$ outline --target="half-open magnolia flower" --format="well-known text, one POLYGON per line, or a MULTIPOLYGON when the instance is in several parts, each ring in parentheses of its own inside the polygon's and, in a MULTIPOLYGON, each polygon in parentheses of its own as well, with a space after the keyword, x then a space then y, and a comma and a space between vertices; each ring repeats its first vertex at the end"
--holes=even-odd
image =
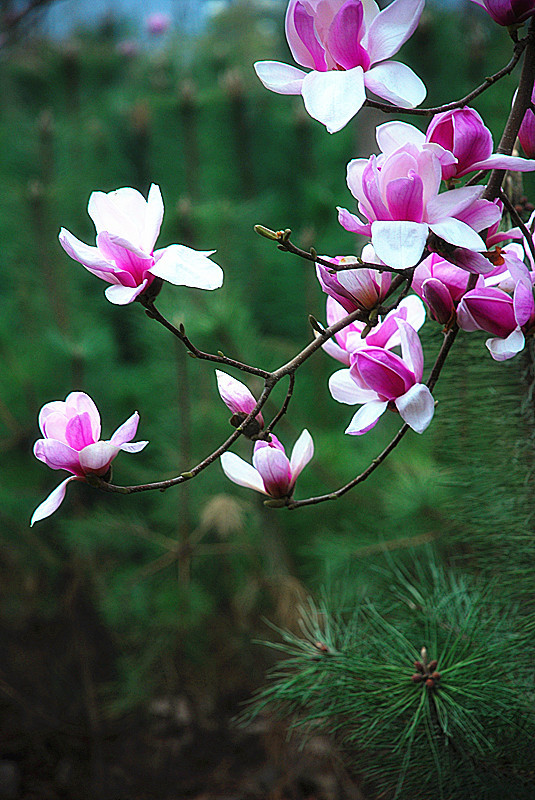
POLYGON ((253 467, 235 454, 226 452, 221 457, 221 465, 227 477, 238 485, 253 489, 276 499, 292 497, 297 477, 314 455, 314 444, 309 432, 305 428, 294 445, 289 461, 283 446, 275 435, 271 434, 272 442, 260 441, 255 442, 253 457, 253 467))
MULTIPOLYGON (((219 393, 223 401, 232 413, 230 422, 234 427, 238 427, 245 419, 249 414, 253 412, 258 402, 246 385, 220 370, 216 370, 216 376, 219 393)), ((244 435, 250 438, 254 438, 264 428, 264 421, 261 411, 253 418, 244 431, 244 435)))
POLYGON ((535 170, 535 161, 514 156, 493 153, 493 138, 478 112, 468 106, 435 115, 429 125, 425 134, 415 127, 405 122, 395 121, 385 123, 377 128, 377 141, 383 153, 387 155, 410 142, 420 147, 433 146, 436 152, 437 145, 455 157, 449 161, 442 157, 442 178, 446 180, 457 178, 478 170, 503 169, 524 172, 535 170))
POLYGON ((519 24, 523 22, 535 13, 535 9, 533 0, 471 0, 475 3, 485 9, 494 21, 503 26, 509 26, 519 24))
POLYGON ((96 247, 85 244, 64 228, 60 229, 59 239, 60 243, 69 256, 81 263, 89 271, 112 285, 104 291, 108 300, 116 305, 124 305, 132 302, 149 287, 156 277, 174 284, 211 290, 221 287, 223 280, 223 273, 220 267, 208 258, 214 251, 196 251, 183 245, 174 244, 158 250, 153 250, 161 227, 164 209, 160 188, 152 184, 146 201, 140 192, 132 188, 122 188, 108 193, 93 192, 89 198, 88 211, 97 231, 96 247))
POLYGON ((345 432, 354 435, 362 435, 375 426, 379 418, 389 406, 396 408, 403 420, 416 432, 421 433, 428 427, 434 414, 434 400, 428 387, 421 383, 423 374, 423 353, 418 334, 404 319, 397 319, 401 342, 401 357, 383 347, 365 347, 355 352, 349 370, 341 370, 330 377, 329 386, 333 398, 339 402, 351 405, 363 404, 352 419, 345 432))
POLYGON ((100 415, 94 401, 84 392, 71 392, 64 401, 55 401, 45 404, 39 414, 39 425, 44 438, 37 440, 34 446, 34 455, 52 469, 62 469, 73 474, 57 487, 35 511, 31 520, 31 525, 51 515, 60 505, 64 498, 67 484, 74 480, 85 480, 88 474, 102 476, 107 473, 111 463, 121 450, 126 452, 135 453, 143 449, 149 442, 131 442, 137 430, 140 415, 136 412, 114 432, 109 440, 100 440, 101 426, 100 415))
POLYGON ((389 60, 412 34, 417 26, 424 6, 424 0, 395 0, 381 12, 375 0, 290 0, 286 15, 286 35, 290 49, 297 63, 312 70, 307 72, 282 62, 262 61, 255 64, 256 73, 266 88, 281 94, 302 95, 306 109, 311 116, 324 124, 330 133, 340 130, 359 111, 365 100, 366 89, 387 101, 406 108, 418 106, 426 96, 425 86, 409 67, 399 62, 389 60))

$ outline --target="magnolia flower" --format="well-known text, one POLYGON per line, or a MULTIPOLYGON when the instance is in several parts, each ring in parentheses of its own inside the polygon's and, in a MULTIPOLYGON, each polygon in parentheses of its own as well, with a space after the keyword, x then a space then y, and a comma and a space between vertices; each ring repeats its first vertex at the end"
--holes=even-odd
POLYGON ((276 499, 288 498, 292 496, 297 477, 312 458, 314 453, 314 447, 312 438, 306 428, 300 435, 293 448, 289 461, 287 457, 283 446, 275 435, 271 433, 271 442, 263 441, 257 441, 254 446, 253 461, 253 467, 235 454, 226 452, 221 457, 221 463, 223 470, 228 478, 239 485, 250 488, 276 499))
MULTIPOLYGON (((462 297, 467 290, 467 285, 470 277, 467 271, 453 265, 434 253, 419 263, 415 270, 411 287, 427 305, 433 318, 440 323, 446 325, 455 317, 455 311, 462 297)), ((478 276, 478 283, 482 282, 482 278, 478 276)))
POLYGON ((114 304, 123 305, 132 302, 149 287, 157 277, 174 284, 212 290, 221 286, 223 279, 222 269, 208 258, 214 251, 201 252, 182 245, 174 244, 155 251, 154 246, 161 227, 164 209, 160 188, 152 184, 146 201, 140 192, 131 188, 122 188, 109 193, 93 192, 89 198, 88 212, 97 230, 96 247, 87 245, 62 228, 59 235, 60 243, 69 256, 81 263, 87 270, 111 284, 105 291, 107 299, 114 304))
POLYGON ((171 24, 171 17, 167 14, 160 12, 151 13, 146 20, 146 27, 148 32, 153 35, 159 35, 165 33, 169 28, 171 24))
MULTIPOLYGON (((216 370, 216 376, 219 393, 222 399, 233 415, 230 421, 234 427, 238 427, 243 421, 256 407, 257 401, 247 386, 222 371, 216 370)), ((246 428, 244 434, 249 437, 257 435, 264 428, 264 421, 260 411, 246 428)))
POLYGON ((74 480, 84 480, 91 474, 103 477, 108 471, 111 463, 121 450, 132 453, 141 451, 149 442, 131 442, 138 428, 139 416, 136 412, 114 432, 109 440, 100 441, 101 426, 100 415, 92 399, 84 392, 71 392, 64 401, 55 401, 45 404, 39 414, 39 425, 44 438, 37 440, 34 446, 34 455, 52 469, 64 469, 73 475, 63 481, 34 512, 30 525, 51 515, 60 505, 64 498, 67 484, 74 480))
MULTIPOLYGON (((333 338, 326 341, 322 346, 327 353, 347 366, 350 366, 351 357, 357 350, 371 346, 376 346, 388 349, 398 346, 401 342, 397 320, 401 319, 407 321, 414 330, 419 330, 425 321, 425 308, 420 298, 412 295, 401 300, 397 307, 386 315, 384 319, 371 329, 366 338, 361 338, 367 323, 355 321, 336 333, 333 338)), ((331 326, 348 314, 343 307, 332 297, 328 297, 326 307, 327 324, 331 326)))
POLYGON ((281 94, 302 95, 306 109, 311 116, 324 124, 330 133, 340 130, 359 111, 365 100, 365 89, 394 104, 407 108, 421 104, 426 94, 425 86, 409 67, 399 62, 387 60, 396 53, 417 27, 424 5, 424 0, 395 0, 381 12, 375 0, 289 0, 286 16, 286 35, 290 49, 297 63, 312 70, 307 73, 291 65, 272 61, 257 62, 254 66, 258 76, 266 88, 281 94))
POLYGON ((533 0, 471 0, 475 3, 485 9, 494 21, 501 25, 506 26, 515 25, 523 22, 535 13, 535 9, 533 0))
MULTIPOLYGON (((418 262, 424 250, 430 231, 453 247, 469 251, 482 252, 486 250, 486 244, 476 231, 486 228, 500 219, 500 211, 496 205, 481 198, 484 186, 466 186, 439 194, 442 172, 442 159, 433 146, 426 146, 410 142, 402 147, 369 159, 358 158, 349 162, 347 169, 347 185, 358 202, 358 209, 367 221, 363 222, 360 218, 343 208, 339 208, 339 221, 346 230, 371 237, 375 253, 385 264, 400 269, 411 267, 418 262)), ((467 263, 465 268, 475 272, 490 271, 492 265, 480 257, 467 263)))
POLYGON ((435 115, 424 134, 418 128, 405 122, 393 121, 379 126, 376 131, 377 141, 383 153, 387 155, 403 147, 410 142, 425 149, 433 145, 433 152, 442 159, 442 179, 447 180, 460 177, 477 170, 502 169, 524 172, 535 170, 535 161, 514 156, 493 153, 493 140, 491 132, 485 125, 479 114, 473 108, 465 107, 435 115), (449 153, 455 158, 447 159, 442 151, 449 153))
POLYGON ((460 327, 466 331, 483 330, 494 335, 493 338, 487 340, 486 345, 495 361, 502 361, 510 359, 525 347, 525 335, 535 330, 535 304, 533 294, 533 278, 523 263, 521 268, 510 267, 511 276, 515 283, 512 297, 500 288, 490 286, 477 288, 466 293, 462 299, 457 310, 457 320, 460 327))
POLYGON ((352 419, 345 433, 355 435, 362 435, 374 427, 380 417, 389 406, 396 408, 403 420, 418 433, 422 433, 429 425, 434 413, 434 400, 428 387, 421 383, 423 374, 423 353, 418 334, 406 321, 399 319, 397 323, 401 341, 401 357, 386 349, 379 347, 365 347, 357 351, 351 360, 350 370, 341 370, 330 377, 329 386, 333 398, 339 402, 351 405, 358 403, 363 405, 352 419))
MULTIPOLYGON (((359 309, 365 309, 370 310, 377 306, 386 295, 391 285, 392 276, 391 272, 381 272, 369 268, 359 267, 357 260, 350 257, 337 257, 332 260, 334 266, 355 264, 356 269, 345 269, 333 273, 328 267, 316 263, 316 273, 323 291, 335 299, 345 310, 347 314, 359 309)), ((368 245, 363 249, 362 260, 368 262, 374 262, 373 248, 368 245)))

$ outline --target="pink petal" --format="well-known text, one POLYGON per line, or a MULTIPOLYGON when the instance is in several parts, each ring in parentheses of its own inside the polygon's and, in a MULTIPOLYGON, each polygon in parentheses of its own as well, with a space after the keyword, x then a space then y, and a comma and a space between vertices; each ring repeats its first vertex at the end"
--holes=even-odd
POLYGON ((86 412, 73 416, 68 422, 65 431, 65 439, 67 444, 75 450, 80 451, 89 444, 93 444, 95 440, 93 437, 90 415, 86 412))
POLYGON ((121 446, 132 441, 136 434, 139 422, 139 413, 136 411, 113 433, 110 439, 110 443, 115 446, 121 446))
POLYGON ((222 455, 220 459, 223 470, 226 476, 232 481, 238 485, 253 489, 263 494, 267 494, 263 481, 257 470, 234 453, 226 453, 222 455))
POLYGON ((433 317, 441 324, 446 324, 451 318, 454 311, 454 307, 451 295, 445 285, 439 280, 435 278, 429 278, 423 282, 421 290, 423 296, 432 313, 433 317))
POLYGON ((418 433, 423 433, 429 425, 433 417, 435 407, 434 400, 428 387, 420 383, 413 386, 403 395, 396 400, 395 404, 403 420, 414 430, 418 433))
POLYGON ((301 91, 307 112, 315 119, 325 125, 329 133, 333 133, 343 128, 362 106, 365 100, 364 79, 362 67, 358 66, 350 70, 344 71, 333 70, 326 72, 311 71, 304 78, 301 91))
MULTIPOLYGON (((223 401, 233 413, 239 413, 248 414, 253 411, 257 403, 255 398, 248 388, 241 382, 235 379, 226 373, 216 369, 216 376, 219 393, 223 401)), ((256 416, 259 421, 263 422, 261 412, 256 416)))
POLYGON ((402 220, 418 222, 422 222, 423 204, 423 182, 419 175, 415 174, 408 177, 402 177, 389 181, 386 187, 386 198, 389 210, 394 220, 402 220))
POLYGON ((338 216, 338 220, 341 226, 344 227, 347 231, 357 233, 365 236, 370 235, 371 227, 369 223, 363 223, 360 218, 346 209, 337 206, 338 216))
POLYGON ((275 498, 283 497, 287 495, 292 484, 292 476, 288 459, 284 453, 277 447, 264 447, 256 448, 253 457, 253 465, 260 475, 263 481, 266 490, 269 495, 275 498))
POLYGON ((52 439, 40 439, 35 442, 33 450, 35 456, 53 470, 62 469, 79 476, 84 473, 80 465, 79 453, 75 450, 63 442, 52 439))
POLYGON ((535 170, 535 160, 512 156, 496 154, 493 154, 485 160, 473 163, 470 168, 458 174, 463 175, 469 172, 484 169, 501 169, 519 172, 529 172, 535 170))
POLYGON ((296 95, 301 94, 303 80, 306 74, 305 72, 290 65, 274 61, 261 61, 254 64, 254 68, 258 77, 266 88, 277 93, 289 95, 296 95))
POLYGON ((97 247, 87 245, 76 238, 67 229, 61 228, 59 236, 59 241, 64 250, 69 256, 83 265, 91 273, 104 280, 111 281, 111 276, 116 270, 114 265, 107 260, 97 247))
POLYGON ((367 403, 361 407, 353 417, 348 427, 346 428, 345 433, 351 435, 362 435, 374 427, 380 417, 386 410, 388 405, 387 401, 376 400, 367 403))
POLYGON ((347 70, 360 65, 366 71, 370 65, 370 59, 367 52, 360 43, 362 22, 363 22, 363 8, 360 0, 346 0, 335 16, 329 29, 328 40, 328 51, 337 64, 347 70))
POLYGON ((455 217, 470 207, 473 203, 479 199, 485 187, 481 186, 474 186, 472 187, 464 187, 444 192, 430 200, 427 205, 427 218, 429 222, 439 221, 447 217, 455 217))
POLYGON ((289 47, 296 62, 308 68, 326 68, 324 52, 314 32, 314 20, 306 12, 301 3, 296 0, 290 0, 286 14, 285 23, 286 35, 289 47), (304 13, 312 24, 302 17, 304 13))
POLYGON ((37 508, 33 514, 30 522, 30 526, 54 513, 61 504, 65 496, 67 484, 74 480, 80 480, 80 478, 76 476, 71 476, 66 479, 55 489, 51 493, 37 508))
POLYGON ((367 47, 372 64, 389 58, 399 50, 403 43, 408 40, 418 25, 424 6, 425 0, 395 0, 377 15, 371 24, 368 32, 367 47))
POLYGON ((355 363, 351 369, 352 376, 357 371, 371 390, 375 391, 382 400, 393 400, 406 392, 415 382, 415 376, 400 357, 389 351, 374 347, 357 351, 355 358, 355 363))
POLYGON ((407 108, 417 107, 425 99, 427 92, 425 85, 419 77, 407 65, 394 61, 385 61, 373 67, 365 73, 364 82, 367 89, 382 99, 395 105, 407 108))

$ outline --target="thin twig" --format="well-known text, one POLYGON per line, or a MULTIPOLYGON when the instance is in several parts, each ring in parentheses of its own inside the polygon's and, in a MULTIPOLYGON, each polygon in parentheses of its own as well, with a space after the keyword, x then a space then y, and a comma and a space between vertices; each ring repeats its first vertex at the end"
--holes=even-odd
POLYGON ((509 212, 512 220, 521 230, 526 240, 534 259, 535 259, 535 246, 532 234, 527 226, 521 218, 512 202, 504 191, 501 188, 499 196, 505 206, 509 212))
POLYGON ((273 430, 280 420, 286 413, 293 393, 295 382, 295 373, 290 373, 289 380, 289 384, 286 396, 282 406, 277 414, 265 429, 265 433, 269 433, 273 430))

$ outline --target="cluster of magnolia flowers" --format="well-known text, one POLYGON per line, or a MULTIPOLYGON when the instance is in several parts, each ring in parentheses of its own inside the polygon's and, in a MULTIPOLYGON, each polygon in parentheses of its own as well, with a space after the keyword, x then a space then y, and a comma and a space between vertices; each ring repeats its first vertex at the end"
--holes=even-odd
MULTIPOLYGON (((404 122, 390 122, 376 128, 380 154, 352 160, 347 167, 347 184, 357 203, 358 215, 340 207, 338 220, 346 230, 369 238, 358 261, 356 257, 323 258, 316 268, 318 280, 327 297, 326 318, 329 326, 358 310, 375 314, 372 322, 352 321, 321 346, 343 365, 328 381, 332 397, 341 403, 360 406, 345 431, 359 436, 373 428, 387 408, 396 411, 410 428, 421 434, 430 424, 436 406, 430 390, 423 382, 423 352, 418 334, 427 314, 447 329, 456 323, 464 331, 482 330, 491 335, 486 344, 495 361, 507 360, 523 349, 526 335, 535 333, 535 260, 521 228, 498 231, 504 207, 483 197, 485 186, 457 185, 465 175, 493 169, 535 171, 535 114, 528 108, 518 136, 527 158, 493 153, 492 135, 475 109, 466 107, 434 115, 425 133, 404 122), (414 294, 406 297, 381 319, 376 311, 389 294, 393 276, 388 270, 411 270, 414 294)), ((404 108, 419 104, 425 96, 425 87, 408 67, 390 59, 416 28, 425 0, 395 0, 381 12, 374 0, 290 0, 286 16, 287 41, 297 62, 312 72, 275 62, 259 62, 254 66, 262 82, 277 93, 302 94, 308 112, 333 132, 344 126, 365 102, 365 89, 404 108)), ((159 187, 151 185, 147 200, 133 188, 91 194, 88 210, 97 231, 95 247, 83 243, 63 228, 58 239, 67 254, 110 285, 105 292, 108 301, 121 306, 158 292, 161 282, 212 290, 222 286, 223 270, 209 258, 214 251, 199 251, 177 244, 154 250, 165 210, 159 187)), ((45 404, 38 421, 43 435, 34 445, 35 456, 50 467, 71 473, 35 511, 31 524, 52 514, 62 502, 68 482, 96 476, 109 481, 111 462, 120 451, 139 452, 148 442, 133 442, 139 419, 136 411, 108 440, 100 440, 100 415, 92 399, 82 392, 73 392, 64 400, 45 404)), ((257 490, 283 505, 292 497, 297 477, 313 456, 313 441, 307 429, 301 433, 288 460, 282 443, 265 425, 260 411, 242 432, 254 442, 252 465, 228 451, 220 457, 224 472, 234 483, 257 490)), ((218 389, 236 427, 252 415, 258 403, 248 388, 228 374, 216 371, 218 389)), ((501 25, 517 26, 535 13, 534 0, 475 0, 501 25)), ((527 225, 533 231, 535 214, 527 225)))

